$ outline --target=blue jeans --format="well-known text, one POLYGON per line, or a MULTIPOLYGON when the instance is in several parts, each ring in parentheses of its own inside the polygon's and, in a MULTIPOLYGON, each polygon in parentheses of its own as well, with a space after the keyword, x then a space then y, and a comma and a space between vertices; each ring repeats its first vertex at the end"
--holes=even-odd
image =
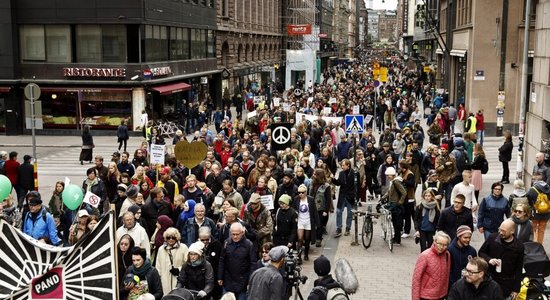
POLYGON ((352 205, 349 201, 345 200, 344 201, 344 206, 341 208, 337 208, 336 225, 337 229, 341 230, 342 226, 342 216, 344 209, 347 209, 346 224, 346 228, 348 231, 351 227, 352 221, 352 214, 351 209, 352 211, 352 205))
POLYGON ((483 146, 484 131, 482 130, 477 130, 476 133, 477 140, 479 144, 483 146))
POLYGON ((491 232, 487 231, 489 230, 484 230, 484 234, 483 232, 485 241, 489 236, 489 235, 493 233, 495 231, 491 232))
MULTIPOLYGON (((238 300, 245 300, 247 299, 247 295, 246 290, 245 292, 237 293, 233 293, 235 294, 235 298, 238 300)), ((223 295, 224 294, 230 291, 227 291, 224 287, 223 291, 223 295)))

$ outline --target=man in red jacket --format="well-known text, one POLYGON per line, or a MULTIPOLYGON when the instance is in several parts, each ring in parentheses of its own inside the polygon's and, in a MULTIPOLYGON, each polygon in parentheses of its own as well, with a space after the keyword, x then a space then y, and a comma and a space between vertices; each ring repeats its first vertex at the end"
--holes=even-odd
POLYGON ((434 237, 434 241, 431 247, 422 252, 419 256, 413 273, 412 286, 412 300, 429 299, 442 299, 447 295, 451 263, 450 254, 447 249, 451 241, 450 236, 441 231, 437 231, 434 237))
POLYGON ((476 133, 478 142, 482 145, 483 145, 484 131, 485 127, 484 120, 483 110, 478 110, 478 111, 475 116, 477 121, 476 124, 476 133))
POLYGON ((20 164, 17 160, 18 153, 14 151, 9 153, 9 160, 5 161, 4 167, 6 174, 16 192, 18 201, 19 201, 18 206, 22 207, 23 203, 23 199, 21 199, 25 196, 19 188, 18 181, 18 171, 20 164))

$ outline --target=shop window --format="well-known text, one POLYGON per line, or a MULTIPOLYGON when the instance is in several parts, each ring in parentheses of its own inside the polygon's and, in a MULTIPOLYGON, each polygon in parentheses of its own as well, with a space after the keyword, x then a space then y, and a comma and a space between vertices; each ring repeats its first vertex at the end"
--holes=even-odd
POLYGON ((45 61, 46 57, 45 44, 45 36, 44 27, 41 25, 25 25, 20 27, 20 39, 21 59, 24 61, 45 61))
POLYGON ((145 25, 145 44, 146 60, 147 62, 158 61, 164 61, 168 60, 168 44, 167 27, 161 26, 145 25))
POLYGON ((127 42, 126 33, 126 28, 122 25, 102 25, 103 62, 127 62, 126 55, 126 40, 127 42))
POLYGON ((71 62, 71 31, 69 25, 49 25, 45 27, 46 29, 46 41, 47 49, 46 47, 47 59, 48 62, 71 62))

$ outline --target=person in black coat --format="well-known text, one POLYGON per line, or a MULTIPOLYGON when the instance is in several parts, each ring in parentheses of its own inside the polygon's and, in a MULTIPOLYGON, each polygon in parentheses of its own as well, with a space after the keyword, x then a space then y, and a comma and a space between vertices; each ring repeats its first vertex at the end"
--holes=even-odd
POLYGON ((126 122, 126 120, 123 120, 117 129, 117 140, 119 144, 118 149, 120 152, 122 145, 124 145, 123 151, 127 152, 127 142, 129 138, 128 128, 126 122))
POLYGON ((512 151, 513 150, 512 135, 510 131, 504 131, 504 142, 502 146, 498 148, 499 154, 499 161, 502 163, 503 171, 501 183, 504 184, 510 184, 509 177, 509 162, 511 161, 512 151))
POLYGON ((464 225, 468 226, 472 231, 474 230, 472 213, 471 210, 464 206, 465 198, 462 194, 458 194, 453 201, 452 205, 442 210, 438 221, 436 231, 443 231, 449 235, 452 241, 456 236, 456 232, 459 226, 464 225))
POLYGON ((298 215, 294 208, 289 206, 291 200, 290 196, 285 194, 280 197, 278 201, 279 203, 279 209, 276 211, 275 216, 273 223, 274 224, 273 237, 273 242, 275 246, 283 245, 292 248, 297 238, 297 225, 298 215))
POLYGON ((155 300, 161 300, 163 296, 162 286, 160 276, 156 268, 152 265, 150 260, 146 258, 146 253, 145 249, 138 247, 134 247, 132 250, 132 258, 133 264, 128 269, 123 280, 123 282, 120 288, 122 300, 130 298, 134 300, 137 296, 142 294, 144 289, 147 289, 147 294, 151 294, 155 300), (139 282, 135 282, 134 276, 139 276, 139 282))
MULTIPOLYGON (((199 228, 198 236, 200 241, 204 243, 205 246, 203 254, 206 260, 211 264, 213 271, 215 282, 217 282, 218 278, 217 279, 218 273, 219 260, 222 250, 222 245, 219 240, 212 237, 210 227, 204 226, 199 228)), ((222 288, 218 284, 214 284, 214 289, 211 296, 215 299, 219 299, 222 294, 222 288)))
POLYGON ((80 160, 80 164, 83 165, 83 161, 87 161, 91 163, 93 155, 93 151, 94 145, 93 138, 90 131, 90 126, 86 124, 83 128, 82 135, 82 144, 81 151, 79 159, 80 160))
POLYGON ((352 169, 350 161, 347 159, 342 160, 342 168, 337 179, 333 177, 331 182, 336 185, 340 186, 337 205, 337 213, 336 224, 337 228, 336 230, 335 237, 340 237, 342 233, 342 217, 344 209, 347 209, 346 226, 346 231, 345 235, 349 235, 350 230, 352 221, 352 214, 351 210, 356 201, 356 196, 355 173, 352 169))
POLYGON ((133 238, 128 234, 124 234, 120 239, 118 245, 117 244, 118 249, 117 253, 118 259, 117 261, 118 265, 118 281, 119 285, 123 285, 124 276, 127 270, 132 264, 132 250, 135 245, 133 238))
POLYGON ((465 269, 466 275, 455 283, 450 289, 447 300, 463 300, 478 299, 497 300, 504 299, 501 289, 498 283, 494 281, 491 277, 487 275, 488 264, 483 258, 477 257, 473 257, 468 263, 465 269))
MULTIPOLYGON (((24 196, 30 191, 34 190, 35 181, 34 180, 34 167, 31 162, 32 158, 30 155, 25 155, 23 160, 25 161, 17 168, 17 172, 18 184, 20 192, 18 195, 24 196)), ((19 202, 22 203, 22 201, 19 202)))
POLYGON ((151 189, 149 197, 146 201, 142 208, 142 213, 141 217, 145 219, 147 222, 146 230, 149 237, 151 237, 155 231, 156 227, 157 220, 159 216, 164 215, 170 216, 172 212, 171 204, 164 199, 164 194, 162 188, 156 187, 151 189))

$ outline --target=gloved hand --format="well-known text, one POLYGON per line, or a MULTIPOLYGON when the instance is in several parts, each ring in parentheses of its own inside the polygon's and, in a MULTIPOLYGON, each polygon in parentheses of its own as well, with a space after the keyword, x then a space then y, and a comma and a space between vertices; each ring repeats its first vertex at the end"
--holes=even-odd
POLYGON ((204 291, 202 290, 198 292, 197 296, 198 298, 202 298, 206 297, 207 293, 204 291))
POLYGON ((169 272, 174 276, 178 277, 177 276, 179 275, 180 271, 178 268, 172 267, 174 268, 171 268, 169 272))

